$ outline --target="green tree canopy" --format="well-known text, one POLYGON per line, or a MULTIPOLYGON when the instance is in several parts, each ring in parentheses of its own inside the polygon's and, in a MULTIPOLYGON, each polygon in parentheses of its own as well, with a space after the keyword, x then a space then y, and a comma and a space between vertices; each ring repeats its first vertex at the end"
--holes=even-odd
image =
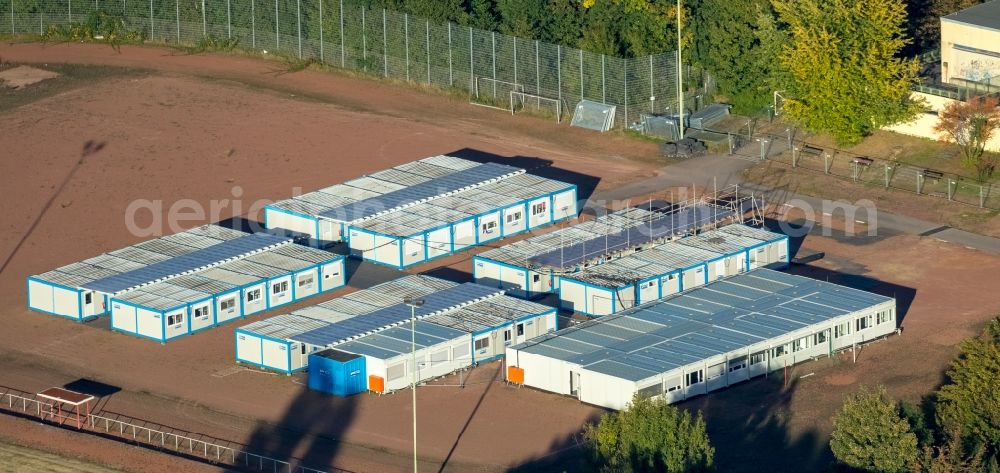
POLYGON ((713 467, 714 449, 711 445, 706 430, 706 425, 700 413, 694 419, 688 411, 680 411, 661 398, 653 400, 636 396, 625 410, 604 415, 597 424, 587 424, 584 434, 587 446, 594 460, 603 471, 625 472, 659 472, 674 473, 708 471, 713 467))
POLYGON ((962 432, 966 441, 974 447, 982 448, 986 462, 997 464, 1000 451, 1000 319, 994 319, 987 326, 981 337, 964 341, 961 345, 961 354, 948 373, 950 382, 943 386, 938 393, 937 415, 939 423, 946 428, 962 432))
POLYGON ((773 0, 773 4, 789 35, 789 43, 782 51, 780 63, 785 72, 782 83, 786 99, 784 111, 794 121, 811 131, 829 133, 842 144, 854 144, 872 132, 885 126, 909 120, 921 110, 910 98, 911 87, 916 83, 919 65, 915 61, 902 59, 899 54, 908 41, 905 35, 906 10, 903 0, 773 0))
POLYGON ((772 90, 768 82, 776 65, 777 57, 773 48, 763 43, 769 39, 763 34, 769 23, 761 24, 775 15, 769 0, 699 0, 692 8, 693 13, 694 59, 715 78, 720 92, 727 96, 737 113, 753 114, 770 104, 772 90))
POLYGON ((862 388, 858 393, 848 396, 841 410, 834 418, 834 430, 831 435, 830 446, 837 460, 851 467, 873 472, 892 473, 906 471, 916 462, 918 454, 917 439, 914 433, 910 432, 908 422, 899 415, 896 403, 887 396, 884 387, 874 389, 862 388))

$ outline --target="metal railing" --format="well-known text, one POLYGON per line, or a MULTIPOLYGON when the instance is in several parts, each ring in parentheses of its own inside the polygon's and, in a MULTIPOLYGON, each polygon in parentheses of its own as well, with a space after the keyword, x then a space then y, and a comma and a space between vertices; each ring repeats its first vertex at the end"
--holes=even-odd
POLYGON ((945 199, 951 201, 988 209, 1000 209, 1000 185, 993 183, 979 183, 972 177, 930 169, 905 162, 904 158, 889 159, 875 156, 862 156, 846 151, 813 144, 795 138, 792 129, 784 135, 761 133, 746 133, 736 132, 712 131, 727 136, 729 155, 760 161, 767 160, 794 168, 825 174, 866 186, 897 190, 945 199))
MULTIPOLYGON (((241 445, 186 432, 182 433, 166 427, 156 428, 140 425, 140 421, 116 413, 84 414, 85 423, 80 431, 101 434, 106 437, 141 445, 161 451, 185 456, 216 464, 221 464, 254 471, 277 473, 327 473, 327 470, 320 470, 300 465, 295 461, 284 461, 251 452, 241 445)), ((10 388, 0 387, 3 393, 0 397, 0 411, 33 417, 43 421, 61 424, 52 417, 54 404, 36 399, 34 394, 10 388)), ((348 473, 347 470, 336 469, 329 473, 348 473)))

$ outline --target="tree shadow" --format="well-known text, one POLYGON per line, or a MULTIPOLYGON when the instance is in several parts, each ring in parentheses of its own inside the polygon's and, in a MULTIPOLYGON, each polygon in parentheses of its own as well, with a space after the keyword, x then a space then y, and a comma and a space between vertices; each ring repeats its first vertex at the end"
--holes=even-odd
POLYGON ((299 466, 334 472, 342 472, 346 471, 334 465, 344 444, 342 437, 352 423, 355 416, 359 396, 336 397, 303 388, 288 402, 288 406, 282 418, 274 423, 258 423, 253 432, 249 435, 245 444, 250 452, 281 460, 288 459, 295 463, 289 470, 296 471, 299 466))
MULTIPOLYGON (((527 460, 506 470, 512 473, 539 473, 562 472, 578 472, 593 471, 593 466, 587 456, 583 443, 582 428, 581 431, 558 439, 550 443, 548 453, 527 460)), ((597 413, 588 417, 585 423, 596 423, 601 419, 597 413)))
MULTIPOLYGON (((587 202, 600 182, 600 177, 580 173, 566 169, 552 166, 553 162, 544 158, 525 156, 502 156, 475 149, 463 148, 446 154, 453 156, 481 163, 496 162, 526 169, 531 174, 572 184, 577 185, 577 202, 587 202)), ((582 208, 583 204, 577 207, 582 208)))

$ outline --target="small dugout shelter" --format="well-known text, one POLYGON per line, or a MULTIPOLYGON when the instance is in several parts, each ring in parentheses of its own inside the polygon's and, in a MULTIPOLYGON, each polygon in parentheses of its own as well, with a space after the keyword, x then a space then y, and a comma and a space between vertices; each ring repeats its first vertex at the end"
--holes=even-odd
POLYGON ((214 246, 227 241, 244 237, 247 233, 215 225, 205 225, 182 232, 149 240, 78 262, 66 265, 41 274, 27 276, 27 301, 29 309, 47 314, 60 316, 79 321, 95 318, 109 313, 108 299, 98 291, 83 286, 97 281, 138 270, 155 264, 214 246))
POLYGON ((786 235, 738 223, 734 223, 719 228, 660 244, 612 261, 563 276, 558 293, 561 308, 592 316, 607 315, 703 285, 713 281, 759 267, 783 269, 789 265, 789 239, 786 235))
POLYGON ((633 396, 660 397, 671 403, 725 388, 742 381, 892 334, 897 330, 896 299, 795 275, 762 268, 709 283, 690 291, 585 322, 507 349, 508 380, 549 392, 571 396, 590 404, 618 410, 625 408, 633 396))
POLYGON ((450 156, 435 156, 402 165, 269 205, 264 210, 265 227, 272 233, 307 238, 311 246, 321 247, 345 241, 352 256, 371 262, 402 269, 476 246, 574 217, 577 213, 577 189, 575 185, 528 174, 523 169, 498 163, 480 163, 450 156))
POLYGON ((662 211, 632 207, 604 214, 594 219, 532 237, 480 253, 473 257, 473 277, 477 283, 502 288, 509 295, 531 299, 559 291, 561 277, 617 259, 663 242, 715 226, 720 222, 735 217, 734 212, 725 206, 703 202, 662 211))
MULTIPOLYGON (((428 276, 410 275, 316 305, 249 324, 236 330, 236 361, 287 374, 310 367, 316 353, 328 349, 364 357, 368 388, 382 393, 407 387, 415 370, 419 381, 435 378, 475 364, 502 357, 507 346, 525 341, 557 329, 558 322, 554 308, 504 295, 503 291, 471 283, 460 284, 428 276), (422 298, 426 303, 415 309, 416 323, 411 325, 411 308, 402 302, 405 297, 422 298), (415 336, 418 364, 412 367, 411 340, 415 336)), ((330 385, 331 380, 317 381, 318 385, 330 385)))

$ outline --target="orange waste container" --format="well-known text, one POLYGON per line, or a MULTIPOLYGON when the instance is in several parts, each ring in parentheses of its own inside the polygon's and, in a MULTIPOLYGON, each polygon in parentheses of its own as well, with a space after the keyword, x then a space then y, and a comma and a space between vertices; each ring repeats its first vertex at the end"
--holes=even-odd
POLYGON ((509 382, 519 384, 524 384, 524 369, 514 366, 509 366, 508 369, 507 378, 509 382))
POLYGON ((384 380, 382 377, 374 375, 369 375, 368 380, 368 389, 373 392, 384 393, 385 390, 384 385, 384 380))

